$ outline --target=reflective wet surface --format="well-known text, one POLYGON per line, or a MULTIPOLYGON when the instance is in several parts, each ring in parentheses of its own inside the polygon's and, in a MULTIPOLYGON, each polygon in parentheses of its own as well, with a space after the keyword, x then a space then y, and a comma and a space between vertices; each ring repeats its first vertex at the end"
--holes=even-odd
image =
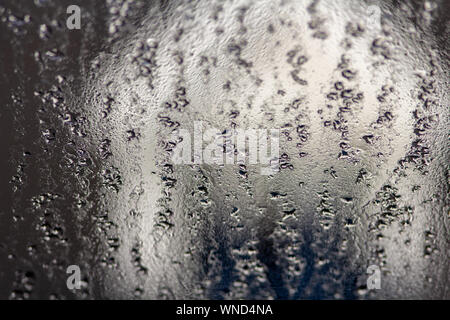
POLYGON ((448 105, 448 5, 443 1, 368 2, 356 1, 199 1, 61 1, 34 0, 26 2, 5 1, 0 4, 1 149, 0 192, 0 297, 16 299, 120 299, 350 299, 449 298, 448 105), (280 129, 278 171, 268 175, 261 174, 261 164, 175 164, 172 157, 179 141, 173 135, 182 129, 194 133, 195 123, 201 121, 204 129, 216 128, 234 151, 235 145, 228 138, 231 130, 280 129), (81 30, 68 30, 66 8, 74 3, 81 8, 81 30), (79 265, 82 280, 80 289, 67 289, 68 266, 79 265), (370 265, 380 271, 380 289, 367 288, 370 265))

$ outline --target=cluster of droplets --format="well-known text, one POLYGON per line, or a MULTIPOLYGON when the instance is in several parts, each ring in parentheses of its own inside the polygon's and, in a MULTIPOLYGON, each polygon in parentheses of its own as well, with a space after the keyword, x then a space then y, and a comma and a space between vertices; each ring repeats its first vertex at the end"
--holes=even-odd
POLYGON ((416 167, 421 173, 426 174, 429 172, 426 168, 431 162, 431 154, 429 144, 425 138, 427 133, 431 130, 436 127, 439 122, 439 115, 433 112, 433 109, 436 105, 436 80, 433 78, 436 73, 436 62, 432 60, 430 61, 431 69, 428 74, 424 75, 418 74, 420 78, 419 84, 420 88, 418 95, 419 102, 416 108, 413 112, 414 122, 414 131, 415 138, 411 145, 410 149, 404 157, 399 162, 400 168, 404 168, 409 163, 416 167))
POLYGON ((312 1, 310 5, 308 6, 307 10, 311 17, 311 18, 308 22, 308 28, 312 30, 312 37, 318 39, 323 40, 327 39, 329 35, 327 29, 326 31, 325 25, 326 19, 322 16, 317 8, 318 1, 312 1))
POLYGON ((107 0, 107 6, 109 9, 109 13, 110 19, 108 28, 108 32, 113 39, 120 36, 120 31, 123 31, 126 27, 127 22, 128 18, 131 14, 131 9, 138 9, 139 5, 132 0, 107 0))
POLYGON ((120 173, 119 169, 113 166, 109 166, 109 167, 104 168, 101 172, 102 185, 108 189, 116 192, 120 192, 119 191, 123 183, 122 181, 122 177, 120 173))
POLYGON ((141 77, 145 78, 149 87, 153 89, 153 81, 155 70, 157 67, 156 55, 159 43, 154 39, 150 38, 144 42, 142 41, 137 43, 134 49, 129 58, 132 64, 136 67, 135 74, 135 78, 141 77))
POLYGON ((360 150, 351 146, 349 140, 349 116, 354 115, 361 109, 360 105, 364 98, 364 94, 349 86, 348 82, 353 80, 357 72, 349 68, 350 63, 350 59, 343 54, 337 68, 341 73, 343 79, 335 82, 332 90, 325 95, 328 101, 327 107, 329 110, 333 109, 337 109, 336 115, 334 119, 324 121, 324 126, 329 127, 340 134, 341 140, 339 143, 340 149, 338 156, 339 159, 345 159, 350 162, 353 163, 359 162, 359 156, 360 150))
POLYGON ((373 225, 374 228, 381 231, 385 228, 390 225, 395 221, 399 221, 398 222, 402 228, 411 225, 413 216, 413 209, 409 206, 402 206, 398 203, 401 197, 398 193, 398 191, 396 188, 389 185, 384 185, 381 189, 376 195, 375 201, 373 200, 374 204, 380 207, 380 212, 375 215, 377 219, 373 225))
POLYGON ((164 232, 173 228, 175 224, 174 223, 173 210, 171 209, 172 195, 173 190, 176 186, 177 180, 174 176, 174 166, 168 163, 166 163, 161 166, 161 172, 160 176, 162 188, 161 192, 161 196, 158 200, 158 205, 160 209, 155 215, 154 227, 156 231, 160 232, 164 232))
POLYGON ((255 240, 251 240, 239 247, 232 250, 232 254, 236 262, 235 268, 236 278, 233 282, 230 289, 230 298, 240 298, 244 299, 248 297, 252 297, 260 299, 271 299, 274 297, 266 274, 266 269, 265 267, 258 258, 258 247, 257 249, 258 242, 255 240))
POLYGON ((298 84, 302 86, 306 86, 308 84, 307 80, 304 79, 299 76, 299 74, 302 70, 302 66, 308 61, 308 59, 305 55, 301 54, 301 50, 297 49, 292 49, 294 50, 290 50, 287 54, 287 63, 291 65, 294 69, 290 72, 290 74, 293 80, 298 84))
POLYGON ((31 23, 32 19, 30 15, 28 14, 21 16, 13 14, 11 10, 2 6, 0 6, 0 21, 3 23, 17 35, 22 35, 26 33, 26 27, 31 23))
POLYGON ((11 293, 9 298, 13 300, 25 300, 30 298, 35 286, 36 278, 35 274, 31 271, 19 270, 15 272, 15 279, 13 285, 14 288, 11 293))

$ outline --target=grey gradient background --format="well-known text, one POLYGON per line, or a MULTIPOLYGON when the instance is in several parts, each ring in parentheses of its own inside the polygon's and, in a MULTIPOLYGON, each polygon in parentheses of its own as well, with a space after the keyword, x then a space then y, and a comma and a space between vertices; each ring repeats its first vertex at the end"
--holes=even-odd
POLYGON ((448 96, 449 1, 350 1, 340 4, 330 1, 208 1, 150 1, 0 0, 0 299, 226 299, 233 298, 256 299, 449 299, 448 96), (258 168, 168 167, 167 145, 171 127, 161 124, 160 112, 187 129, 199 118, 215 128, 233 123, 240 128, 282 126, 295 138, 282 144, 291 160, 275 178, 258 177, 258 168), (350 114, 336 113, 341 104, 325 98, 338 80, 364 94, 363 101, 352 103, 350 114), (364 31, 358 30, 356 21, 364 21, 369 4, 381 7, 384 30, 377 31, 362 22, 364 31), (365 290, 366 269, 371 263, 382 267, 382 290, 365 290), (82 7, 82 29, 66 30, 66 8, 73 3, 82 7), (67 266, 80 265, 83 281, 82 290, 67 290, 67 266), (357 79, 344 79, 336 63, 347 53, 357 79), (286 54, 291 50, 309 57, 305 66, 295 67, 286 54), (165 100, 174 105, 178 98, 190 101, 183 111, 163 109, 165 100), (349 123, 335 130, 323 128, 325 121, 335 122, 341 115, 349 123), (291 80, 291 66, 309 83, 305 87, 291 80), (285 110, 297 94, 305 99, 299 109, 285 110), (148 38, 159 40, 154 53, 149 45, 148 38), (343 151, 351 153, 344 161, 336 156, 343 151), (305 137, 299 134, 298 125, 306 125, 305 137), (332 214, 330 230, 323 222, 332 214), (186 94, 180 98, 179 86, 185 87, 186 94), (299 158, 299 151, 309 155, 299 158))

